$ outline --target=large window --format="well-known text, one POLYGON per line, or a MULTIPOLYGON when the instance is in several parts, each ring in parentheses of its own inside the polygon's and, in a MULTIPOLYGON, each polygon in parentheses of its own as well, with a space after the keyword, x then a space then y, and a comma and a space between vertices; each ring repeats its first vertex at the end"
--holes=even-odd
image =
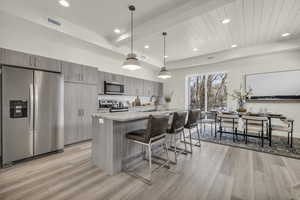
POLYGON ((192 109, 197 108, 201 108, 199 109, 207 111, 214 110, 225 109, 227 105, 227 82, 226 84, 227 77, 227 73, 213 73, 209 74, 205 74, 201 75, 189 76, 187 80, 187 85, 188 93, 187 91, 188 99, 188 107, 192 109))

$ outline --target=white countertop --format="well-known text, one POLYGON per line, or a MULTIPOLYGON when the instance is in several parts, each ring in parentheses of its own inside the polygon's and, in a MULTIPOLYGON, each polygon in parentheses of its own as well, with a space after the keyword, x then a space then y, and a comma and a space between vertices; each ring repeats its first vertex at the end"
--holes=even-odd
POLYGON ((141 119, 145 119, 149 117, 149 115, 159 115, 166 114, 179 110, 165 110, 167 111, 162 111, 144 112, 136 112, 132 111, 126 112, 106 113, 95 113, 94 112, 93 117, 97 117, 101 118, 108 119, 116 121, 124 122, 128 121, 132 121, 141 119))

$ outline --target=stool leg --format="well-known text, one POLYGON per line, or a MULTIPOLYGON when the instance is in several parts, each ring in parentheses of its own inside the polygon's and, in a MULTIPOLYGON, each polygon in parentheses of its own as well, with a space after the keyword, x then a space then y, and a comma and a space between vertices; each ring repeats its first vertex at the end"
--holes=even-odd
POLYGON ((189 135, 190 141, 190 145, 191 155, 193 150, 192 147, 192 136, 190 128, 189 130, 189 135))
POLYGON ((182 131, 183 139, 184 139, 185 151, 187 151, 187 146, 185 137, 185 133, 183 129, 182 131))
POLYGON ((197 126, 198 139, 199 145, 200 146, 201 146, 200 137, 199 127, 197 126))
POLYGON ((174 148, 175 146, 174 150, 175 160, 175 164, 177 164, 177 147, 176 136, 173 137, 174 141, 174 148))
POLYGON ((148 147, 148 151, 149 163, 149 167, 151 173, 152 167, 152 151, 151 144, 149 144, 148 147))

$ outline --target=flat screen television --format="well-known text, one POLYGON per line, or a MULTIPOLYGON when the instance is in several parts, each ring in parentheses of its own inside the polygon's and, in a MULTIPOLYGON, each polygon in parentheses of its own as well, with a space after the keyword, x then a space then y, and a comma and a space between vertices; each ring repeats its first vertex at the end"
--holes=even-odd
POLYGON ((296 70, 292 71, 283 71, 263 73, 251 74, 246 75, 245 79, 246 83, 246 89, 251 88, 252 92, 251 99, 258 100, 277 100, 284 99, 288 100, 299 99, 300 101, 300 70, 296 70))

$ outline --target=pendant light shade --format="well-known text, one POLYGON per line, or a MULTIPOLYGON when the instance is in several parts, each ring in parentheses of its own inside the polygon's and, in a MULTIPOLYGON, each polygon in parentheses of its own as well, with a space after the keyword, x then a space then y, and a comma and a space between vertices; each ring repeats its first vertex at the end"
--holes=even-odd
POLYGON ((122 68, 129 70, 137 70, 141 68, 141 66, 139 60, 137 58, 136 54, 133 53, 133 13, 135 10, 135 6, 131 5, 129 6, 129 10, 131 13, 131 53, 128 54, 127 57, 122 66, 122 68))
POLYGON ((171 78, 171 74, 166 68, 166 63, 165 61, 166 57, 165 52, 166 54, 166 37, 167 33, 165 32, 162 33, 163 37, 164 47, 163 64, 163 68, 162 66, 161 70, 158 75, 158 78, 165 79, 171 78))

